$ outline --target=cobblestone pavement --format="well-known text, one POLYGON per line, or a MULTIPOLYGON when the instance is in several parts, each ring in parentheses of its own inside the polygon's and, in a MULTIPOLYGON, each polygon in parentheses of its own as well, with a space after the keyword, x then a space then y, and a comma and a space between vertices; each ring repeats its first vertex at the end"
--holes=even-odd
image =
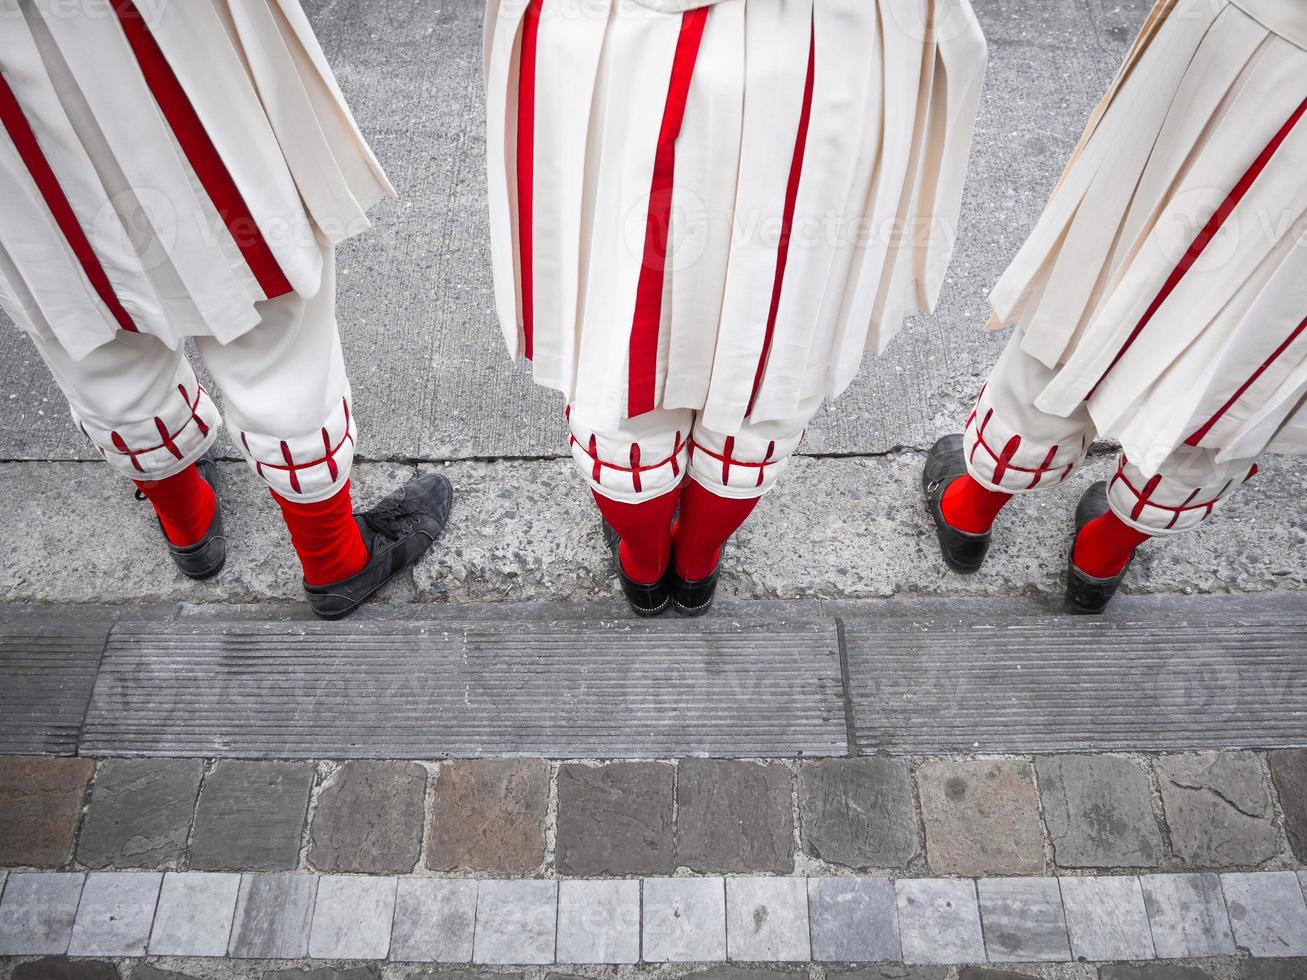
POLYGON ((688 963, 809 964, 810 971, 867 963, 857 977, 1090 977, 1092 963, 1104 980, 1307 977, 1307 750, 1158 755, 559 762, 531 759, 482 759, 439 762, 0 757, 0 926, 0 977, 255 977, 425 977, 413 964, 536 967, 583 964, 655 974, 688 963), (1023 964, 1014 973, 945 966, 1023 964))

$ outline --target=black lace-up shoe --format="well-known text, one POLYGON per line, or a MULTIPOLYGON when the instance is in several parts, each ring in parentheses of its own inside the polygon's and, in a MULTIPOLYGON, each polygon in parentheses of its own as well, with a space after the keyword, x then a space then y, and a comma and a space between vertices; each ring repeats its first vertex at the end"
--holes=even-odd
POLYGON ((942 556, 951 568, 963 574, 970 574, 979 571, 990 545, 991 533, 975 534, 952 528, 944 518, 941 505, 945 491, 952 482, 967 473, 963 450, 963 437, 957 433, 940 438, 929 452, 922 474, 922 483, 926 506, 933 519, 942 556))
MULTIPOLYGON (((1071 554, 1068 558, 1068 568, 1066 592, 1066 607, 1070 613, 1092 615, 1101 614, 1117 592, 1129 569, 1133 556, 1119 574, 1108 578, 1095 578, 1080 570, 1074 563, 1075 539, 1073 539, 1071 554)), ((1087 524, 1109 512, 1106 483, 1098 482, 1091 486, 1083 495, 1077 507, 1075 518, 1076 538, 1087 524)))
POLYGON ((367 565, 355 575, 339 582, 321 586, 304 585, 313 611, 323 619, 336 620, 349 615, 370 598, 391 579, 415 563, 428 551, 447 523, 453 499, 453 490, 448 480, 440 474, 432 473, 419 476, 385 498, 372 509, 354 514, 370 556, 367 565))
MULTIPOLYGON (((713 604, 721 570, 721 558, 719 555, 718 564, 707 577, 697 580, 686 580, 675 573, 674 568, 670 573, 672 606, 678 614, 689 617, 701 616, 707 613, 713 604)), ((722 548, 723 556, 726 550, 722 548)))
MULTIPOLYGON (((199 542, 186 546, 178 546, 169 541, 160 521, 160 528, 172 559, 183 574, 195 580, 205 580, 218 574, 224 566, 227 558, 228 546, 223 524, 221 498, 218 493, 217 468, 211 453, 207 452, 194 463, 199 475, 213 490, 217 501, 211 524, 199 542)), ((146 500, 145 494, 138 490, 136 494, 138 500, 146 500)))
POLYGON ((621 583, 624 594, 632 611, 638 616, 647 618, 661 615, 669 608, 671 601, 669 580, 670 576, 670 562, 668 572, 659 582, 649 585, 637 583, 626 574, 621 565, 620 556, 620 538, 616 531, 604 520, 603 525, 604 539, 612 554, 613 566, 621 583))

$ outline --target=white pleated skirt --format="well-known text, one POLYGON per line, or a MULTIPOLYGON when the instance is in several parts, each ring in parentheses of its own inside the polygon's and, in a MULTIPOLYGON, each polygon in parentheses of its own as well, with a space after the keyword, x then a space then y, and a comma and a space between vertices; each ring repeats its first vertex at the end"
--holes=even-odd
POLYGON ((189 336, 212 336, 225 343, 259 323, 255 302, 292 291, 311 298, 320 287, 324 241, 335 245, 367 227, 367 208, 394 191, 359 132, 298 0, 186 0, 182 2, 85 0, 71 7, 56 0, 0 0, 0 302, 21 327, 57 341, 76 359, 126 331, 153 334, 174 349, 189 336))
POLYGON ((530 357, 536 382, 560 390, 590 426, 612 426, 655 408, 694 408, 715 431, 736 433, 744 420, 790 419, 807 398, 839 395, 857 373, 864 350, 882 351, 909 313, 933 308, 949 263, 986 60, 984 41, 968 0, 489 0, 486 32, 491 228, 497 311, 511 354, 530 357))
POLYGON ((991 295, 998 321, 1025 326, 1024 349, 1057 373, 1036 403, 1040 409, 1065 417, 1085 402, 1100 433, 1123 443, 1130 458, 1150 476, 1165 458, 1184 445, 1216 450, 1222 460, 1254 458, 1265 451, 1307 452, 1307 144, 1307 6, 1299 0, 1167 0, 1155 13, 1033 232, 991 295))

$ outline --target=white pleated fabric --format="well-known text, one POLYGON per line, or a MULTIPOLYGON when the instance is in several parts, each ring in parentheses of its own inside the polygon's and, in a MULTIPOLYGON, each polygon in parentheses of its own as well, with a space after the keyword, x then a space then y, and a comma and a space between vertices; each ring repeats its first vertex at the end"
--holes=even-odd
MULTIPOLYGON (((72 6, 53 0, 0 0, 0 71, 126 316, 115 316, 80 261, 11 133, 0 131, 0 302, 19 325, 81 357, 117 336, 127 316, 136 330, 176 348, 189 336, 210 336, 227 343, 260 322, 255 304, 269 296, 182 146, 178 134, 120 19, 119 0, 84 0, 72 6)), ((280 279, 305 299, 316 294, 322 279, 322 243, 336 244, 367 228, 366 211, 394 191, 358 130, 298 0, 191 0, 163 3, 140 0, 135 6, 242 199, 280 279)))
POLYGON ((652 408, 699 410, 707 427, 730 435, 745 422, 795 418, 805 400, 841 393, 856 375, 864 350, 882 351, 907 315, 935 304, 950 256, 986 60, 985 42, 967 0, 599 0, 490 0, 487 11, 488 151, 492 244, 497 310, 511 355, 531 354, 536 382, 560 390, 588 423, 610 430, 652 408), (677 84, 695 17, 704 17, 674 144, 674 174, 669 189, 651 194, 677 99, 677 84), (640 348, 642 278, 656 277, 653 334, 646 354, 640 348), (663 208, 670 223, 665 262, 648 252, 649 229, 663 208), (535 99, 521 105, 524 82, 535 99))
POLYGON ((1254 459, 1264 451, 1307 452, 1307 292, 1307 49, 1307 16, 1301 0, 1169 0, 1160 5, 1029 239, 991 295, 998 320, 1024 328, 1022 348, 1056 373, 1035 402, 1042 411, 1067 417, 1085 404, 1100 435, 1121 441, 1130 460, 1149 477, 1182 444, 1214 450, 1220 461, 1254 459))

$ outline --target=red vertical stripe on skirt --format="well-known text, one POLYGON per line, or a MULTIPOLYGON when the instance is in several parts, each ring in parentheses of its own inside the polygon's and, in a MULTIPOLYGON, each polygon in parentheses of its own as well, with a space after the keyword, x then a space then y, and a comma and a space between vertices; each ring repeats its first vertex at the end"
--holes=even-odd
POLYGON ((815 71, 815 26, 810 37, 810 46, 804 94, 786 193, 777 253, 777 259, 770 306, 761 353, 758 362, 746 416, 751 415, 757 398, 771 350, 787 262, 794 215, 802 172, 811 113, 815 71))
POLYGON ((290 293, 292 289, 238 188, 151 31, 132 0, 115 0, 114 7, 123 32, 151 92, 198 179, 213 203, 265 296, 272 298, 290 293))
POLYGON ((95 253, 15 96, 4 77, 0 73, 0 120, 37 187, 56 224, 61 231, 97 295, 108 309, 122 330, 138 333, 138 328, 115 294, 104 268, 95 253))
POLYGON ((1307 112, 1307 100, 1304 100, 1240 179, 1196 238, 1113 360, 1087 397, 1092 397, 1107 375, 1120 361, 1160 308, 1207 248, 1289 136, 1307 112))
POLYGON ((666 257, 675 175, 675 143, 682 125, 690 87, 709 9, 703 7, 683 13, 654 160, 642 263, 637 286, 634 315, 629 344, 628 375, 628 416, 635 417, 655 409, 655 386, 665 278, 666 257))
POLYGON ((521 310, 525 357, 530 361, 534 353, 534 280, 533 215, 536 73, 538 36, 542 0, 531 0, 524 14, 519 62, 516 161, 521 310))

